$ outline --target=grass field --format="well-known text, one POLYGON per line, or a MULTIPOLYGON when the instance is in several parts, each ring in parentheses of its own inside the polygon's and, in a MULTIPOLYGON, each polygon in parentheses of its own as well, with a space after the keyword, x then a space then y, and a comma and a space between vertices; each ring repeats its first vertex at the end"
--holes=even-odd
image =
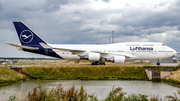
POLYGON ((94 65, 93 67, 89 61, 78 61, 78 63, 74 63, 74 61, 67 60, 65 61, 38 61, 40 62, 34 61, 35 62, 30 61, 24 62, 20 62, 20 64, 29 65, 33 64, 32 66, 23 68, 23 72, 32 78, 38 79, 36 78, 43 79, 51 80, 54 79, 70 79, 93 80, 116 80, 120 79, 131 80, 147 80, 146 74, 144 70, 143 66, 149 65, 149 63, 131 63, 119 64, 107 62, 106 65, 94 65))
POLYGON ((75 80, 73 79, 88 80, 148 80, 144 69, 147 68, 151 68, 155 70, 160 70, 165 71, 169 70, 171 71, 175 71, 175 73, 164 79, 164 81, 168 82, 177 81, 174 83, 179 84, 179 79, 180 72, 178 72, 180 66, 163 66, 159 67, 155 66, 150 66, 152 65, 151 63, 135 62, 127 62, 122 64, 116 63, 106 62, 106 65, 94 65, 92 66, 90 61, 77 61, 77 63, 73 63, 75 62, 71 60, 60 61, 56 60, 57 61, 47 61, 49 60, 38 61, 34 60, 36 61, 20 61, 19 64, 27 65, 31 65, 33 66, 23 68, 23 72, 32 78, 37 79, 51 80, 64 79, 69 80, 67 79, 75 80))
MULTIPOLYGON (((91 62, 92 61, 80 60, 82 61, 77 61, 77 63, 74 62, 76 61, 70 60, 29 60, 23 61, 24 60, 20 61, 16 64, 21 65, 31 65, 38 66, 36 65, 49 66, 65 66, 63 67, 70 66, 75 66, 79 67, 84 66, 92 67, 91 62)), ((106 65, 103 65, 103 67, 106 66, 106 67, 114 65, 112 66, 122 66, 120 67, 125 66, 132 66, 137 65, 135 66, 139 65, 137 66, 151 65, 151 63, 139 62, 132 62, 118 63, 106 62, 106 65)), ((100 64, 99 66, 101 66, 100 64)))
POLYGON ((172 74, 168 76, 164 79, 162 80, 176 86, 180 87, 180 69, 175 71, 174 70, 174 74, 173 72, 172 74))
POLYGON ((0 68, 0 85, 5 84, 6 84, 19 81, 21 80, 25 80, 27 78, 25 76, 11 69, 0 68))
POLYGON ((165 78, 168 79, 175 80, 179 82, 180 82, 180 70, 178 70, 171 75, 165 78))
MULTIPOLYGON (((66 79, 67 80, 71 79, 72 80, 76 79, 85 80, 148 80, 144 69, 147 68, 151 68, 157 70, 169 70, 174 71, 178 71, 176 72, 165 79, 164 80, 168 82, 174 81, 179 82, 180 82, 180 73, 179 66, 170 67, 166 66, 162 66, 159 68, 156 66, 150 66, 152 65, 151 63, 135 62, 131 62, 121 63, 123 64, 116 63, 106 62, 106 65, 91 65, 91 61, 78 61, 75 63, 71 60, 66 60, 62 61, 58 60, 25 60, 27 61, 22 60, 24 61, 20 61, 15 65, 31 65, 28 67, 23 67, 23 73, 34 79, 53 80, 62 80, 66 79)), ((15 81, 20 80, 20 79, 13 75, 20 75, 13 72, 12 70, 13 73, 9 73, 9 74, 4 72, 6 74, 9 76, 15 77, 15 79, 10 77, 9 78, 9 79, 4 76, 1 76, 0 83, 7 82, 15 80, 15 81), (6 78, 8 80, 3 80, 6 78)), ((2 69, 1 69, 1 73, 4 70, 2 69)), ((25 77, 21 77, 22 80, 25 77)), ((1 74, 0 75, 5 75, 2 73, 1 74)))

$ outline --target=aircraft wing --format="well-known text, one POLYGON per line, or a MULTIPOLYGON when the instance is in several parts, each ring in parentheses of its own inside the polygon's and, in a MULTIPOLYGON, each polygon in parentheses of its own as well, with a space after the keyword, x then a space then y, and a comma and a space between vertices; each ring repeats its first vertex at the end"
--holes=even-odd
POLYGON ((17 47, 25 49, 34 50, 36 50, 40 48, 34 47, 25 46, 14 44, 10 43, 6 43, 6 44, 17 47))
POLYGON ((54 49, 65 51, 76 52, 85 52, 87 50, 81 50, 75 49, 63 48, 51 48, 54 49))
POLYGON ((67 48, 62 48, 52 47, 46 44, 42 43, 39 44, 44 48, 49 48, 63 51, 76 52, 85 52, 86 50, 75 49, 67 48))
POLYGON ((133 55, 124 53, 122 54, 113 53, 109 53, 98 51, 93 51, 91 52, 99 53, 103 55, 111 55, 122 56, 126 56, 124 57, 128 58, 132 57, 137 58, 133 55))

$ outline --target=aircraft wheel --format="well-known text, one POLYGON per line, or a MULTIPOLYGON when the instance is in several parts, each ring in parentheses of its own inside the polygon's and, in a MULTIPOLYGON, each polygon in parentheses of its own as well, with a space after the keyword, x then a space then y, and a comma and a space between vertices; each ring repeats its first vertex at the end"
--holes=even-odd
POLYGON ((160 63, 157 63, 158 66, 160 66, 160 63))
POLYGON ((95 61, 95 65, 98 65, 99 63, 99 61, 95 61))
POLYGON ((91 64, 91 65, 95 65, 95 64, 94 60, 91 64))
POLYGON ((94 61, 90 64, 93 65, 98 65, 99 61, 94 61))
POLYGON ((100 60, 99 65, 105 65, 105 63, 101 61, 100 60))

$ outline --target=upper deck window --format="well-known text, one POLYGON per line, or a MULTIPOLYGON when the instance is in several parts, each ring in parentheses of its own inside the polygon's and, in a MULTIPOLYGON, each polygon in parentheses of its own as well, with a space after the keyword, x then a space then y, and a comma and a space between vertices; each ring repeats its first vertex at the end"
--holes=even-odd
POLYGON ((126 46, 141 46, 138 44, 126 44, 126 46))
POLYGON ((143 46, 154 46, 154 44, 143 44, 143 46))

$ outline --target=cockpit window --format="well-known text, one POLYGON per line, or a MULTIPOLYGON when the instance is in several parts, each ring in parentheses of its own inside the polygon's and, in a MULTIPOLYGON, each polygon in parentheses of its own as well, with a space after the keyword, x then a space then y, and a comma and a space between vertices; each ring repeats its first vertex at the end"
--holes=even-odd
POLYGON ((162 46, 167 46, 164 44, 162 44, 162 46))

